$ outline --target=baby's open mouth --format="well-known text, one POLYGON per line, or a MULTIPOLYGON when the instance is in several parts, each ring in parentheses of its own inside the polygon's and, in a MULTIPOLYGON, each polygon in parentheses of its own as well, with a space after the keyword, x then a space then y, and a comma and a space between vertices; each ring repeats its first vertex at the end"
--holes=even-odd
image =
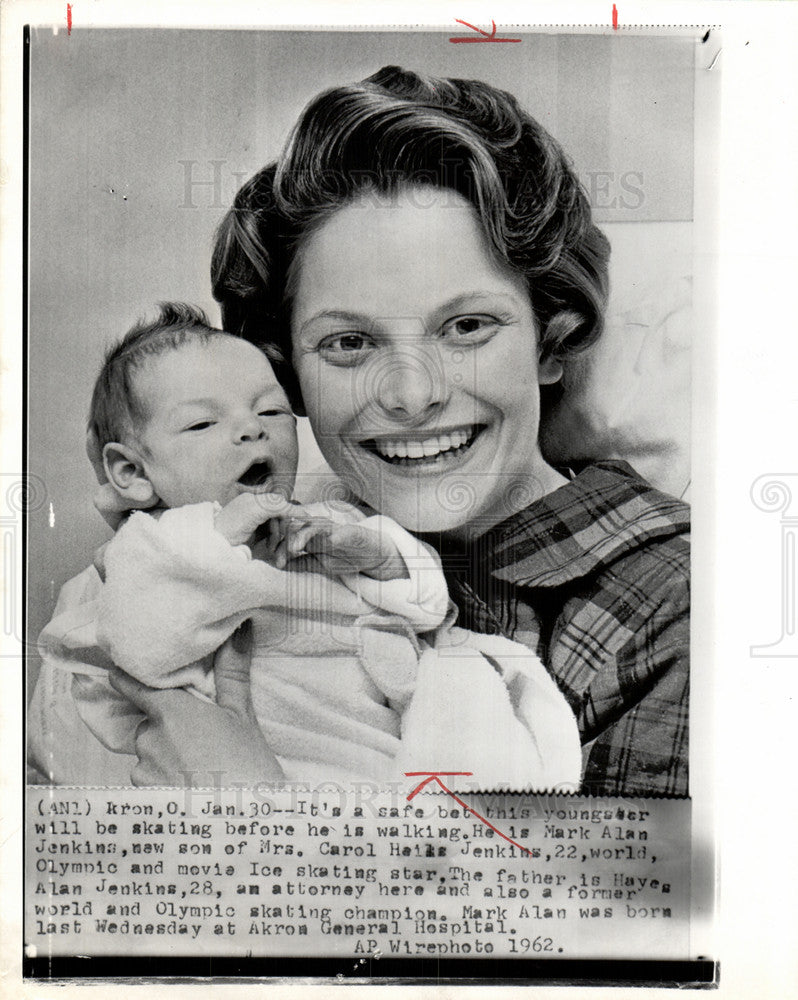
POLYGON ((264 460, 256 462, 249 466, 239 479, 238 482, 244 486, 255 487, 263 485, 270 477, 272 472, 271 467, 269 462, 264 460))
POLYGON ((484 425, 470 425, 447 433, 422 436, 420 433, 418 439, 373 439, 362 441, 361 446, 372 452, 384 461, 396 465, 428 464, 453 460, 465 454, 485 427, 484 425))

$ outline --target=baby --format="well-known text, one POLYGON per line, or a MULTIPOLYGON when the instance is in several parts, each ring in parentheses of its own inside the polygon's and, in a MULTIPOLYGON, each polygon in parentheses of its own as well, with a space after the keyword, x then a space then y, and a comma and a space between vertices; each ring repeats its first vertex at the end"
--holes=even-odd
POLYGON ((299 505, 290 501, 299 461, 295 418, 266 354, 252 344, 211 327, 202 312, 183 305, 164 305, 155 322, 137 325, 108 355, 94 389, 89 427, 101 449, 107 480, 124 504, 152 509, 132 513, 109 544, 104 555, 105 579, 92 601, 81 600, 78 631, 82 630, 80 663, 65 650, 76 630, 75 608, 62 608, 41 636, 46 656, 73 674, 72 694, 82 719, 104 746, 118 753, 133 753, 140 714, 109 686, 107 671, 110 661, 151 687, 187 687, 200 697, 214 698, 213 653, 244 619, 253 619, 252 699, 259 723, 288 780, 390 780, 406 770, 469 770, 482 788, 547 788, 579 781, 580 751, 574 716, 543 667, 522 645, 453 628, 447 588, 435 553, 386 517, 370 516, 340 501, 299 505))

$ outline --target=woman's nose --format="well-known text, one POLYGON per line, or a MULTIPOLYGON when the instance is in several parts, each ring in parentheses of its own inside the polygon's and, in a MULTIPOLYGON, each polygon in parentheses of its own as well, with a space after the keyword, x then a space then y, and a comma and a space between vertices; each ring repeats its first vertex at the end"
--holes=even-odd
POLYGON ((256 414, 249 414, 241 419, 235 426, 234 437, 236 443, 241 443, 259 440, 266 436, 265 426, 256 414))
POLYGON ((377 366, 367 374, 372 384, 367 389, 369 395, 383 411, 395 418, 410 420, 421 419, 444 403, 448 394, 446 373, 440 351, 432 347, 406 348, 392 352, 384 357, 381 365, 377 366))

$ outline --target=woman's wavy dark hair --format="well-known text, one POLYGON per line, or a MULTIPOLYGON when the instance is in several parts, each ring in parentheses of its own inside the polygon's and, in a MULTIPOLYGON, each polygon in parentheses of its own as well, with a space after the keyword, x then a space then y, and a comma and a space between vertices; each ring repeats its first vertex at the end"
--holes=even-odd
POLYGON ((307 236, 331 214, 367 190, 387 194, 413 183, 453 189, 472 202, 496 256, 525 277, 540 330, 542 355, 564 359, 590 345, 600 336, 608 289, 609 242, 593 223, 586 195, 558 143, 509 94, 480 81, 435 78, 387 66, 361 83, 320 93, 304 110, 278 162, 267 166, 242 186, 218 230, 212 261, 212 292, 221 305, 224 329, 256 342, 270 341, 283 355, 274 366, 296 409, 302 411, 301 396, 291 364, 290 317, 293 281, 292 265, 307 236))

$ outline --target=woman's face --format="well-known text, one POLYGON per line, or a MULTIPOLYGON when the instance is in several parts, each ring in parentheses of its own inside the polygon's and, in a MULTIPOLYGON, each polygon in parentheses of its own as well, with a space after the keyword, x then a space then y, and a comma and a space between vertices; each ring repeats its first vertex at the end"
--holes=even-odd
POLYGON ((370 195, 337 211, 308 240, 299 259, 292 323, 294 362, 308 415, 320 448, 331 467, 363 501, 411 530, 477 534, 565 482, 543 459, 538 446, 539 383, 556 381, 561 372, 556 362, 538 365, 538 331, 525 281, 491 255, 472 205, 452 191, 425 187, 407 190, 393 197, 370 195))

